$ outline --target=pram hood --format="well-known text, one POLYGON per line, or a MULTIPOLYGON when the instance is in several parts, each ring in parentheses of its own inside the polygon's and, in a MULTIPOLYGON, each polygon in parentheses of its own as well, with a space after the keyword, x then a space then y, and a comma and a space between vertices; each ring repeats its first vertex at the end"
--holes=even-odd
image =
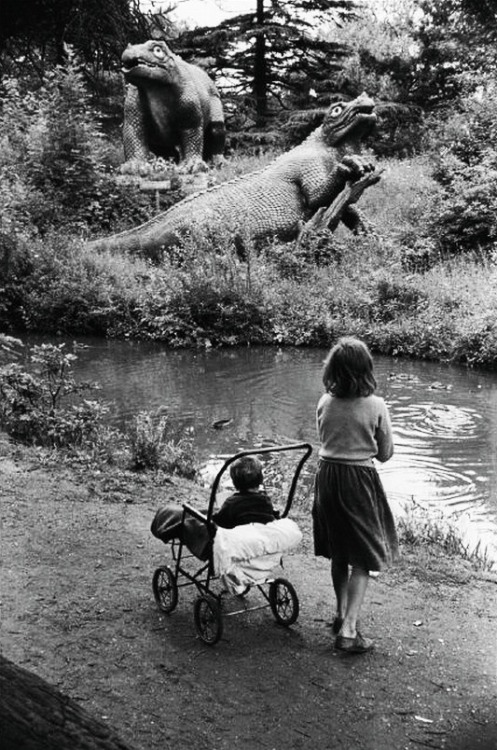
POLYGON ((157 510, 151 525, 151 533, 166 544, 174 540, 182 541, 193 555, 204 561, 209 559, 212 539, 215 533, 215 528, 210 533, 207 524, 193 517, 184 517, 184 512, 182 506, 172 504, 157 510))

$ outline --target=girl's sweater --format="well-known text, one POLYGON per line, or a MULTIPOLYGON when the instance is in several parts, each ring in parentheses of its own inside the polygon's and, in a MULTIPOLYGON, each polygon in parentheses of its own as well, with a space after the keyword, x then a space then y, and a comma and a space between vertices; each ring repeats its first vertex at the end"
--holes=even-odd
POLYGON ((391 422, 384 399, 375 395, 364 397, 338 398, 326 392, 319 401, 316 414, 318 435, 321 443, 318 455, 322 458, 348 464, 373 465, 373 457, 383 463, 393 455, 393 443, 391 422))

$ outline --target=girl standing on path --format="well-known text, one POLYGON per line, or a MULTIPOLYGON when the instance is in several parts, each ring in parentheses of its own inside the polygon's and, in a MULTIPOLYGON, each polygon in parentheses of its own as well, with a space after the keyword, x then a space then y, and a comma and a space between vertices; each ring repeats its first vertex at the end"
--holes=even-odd
POLYGON ((358 339, 347 337, 339 340, 326 359, 323 372, 323 381, 326 391, 319 401, 316 414, 318 434, 320 439, 319 462, 315 485, 315 496, 312 510, 315 554, 331 559, 331 575, 337 603, 337 613, 332 625, 336 649, 355 654, 370 651, 375 645, 371 639, 363 637, 357 629, 357 621, 369 580, 369 571, 379 571, 394 560, 398 553, 398 542, 393 517, 373 459, 385 462, 393 455, 393 445, 391 424, 385 401, 374 394, 376 386, 371 355, 366 345, 358 339))

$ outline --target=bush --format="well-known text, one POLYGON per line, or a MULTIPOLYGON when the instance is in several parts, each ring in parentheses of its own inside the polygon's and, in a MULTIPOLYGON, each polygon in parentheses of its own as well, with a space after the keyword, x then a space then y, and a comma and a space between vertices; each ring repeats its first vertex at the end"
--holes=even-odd
POLYGON ((55 228, 71 232, 86 233, 92 228, 116 231, 147 220, 154 212, 153 198, 140 192, 135 186, 117 184, 112 174, 117 162, 115 150, 104 139, 99 123, 99 115, 93 107, 83 76, 74 60, 70 59, 64 67, 60 66, 47 73, 38 89, 24 89, 22 81, 7 78, 2 82, 4 93, 0 115, 0 228, 7 234, 45 235, 55 228))
POLYGON ((139 321, 139 335, 167 342, 170 346, 201 345, 234 345, 250 343, 260 343, 266 339, 267 328, 263 295, 258 281, 252 279, 252 263, 259 268, 258 260, 252 256, 252 250, 247 248, 245 262, 240 260, 230 233, 213 237, 189 237, 174 256, 165 258, 160 268, 150 273, 150 282, 143 290, 134 312, 139 321))
POLYGON ((0 282, 0 326, 17 330, 66 333, 78 335, 109 335, 114 331, 125 334, 134 328, 132 308, 147 272, 147 264, 139 259, 132 260, 103 253, 95 254, 79 241, 67 239, 62 235, 52 234, 43 241, 37 240, 26 244, 15 263, 10 263, 10 268, 0 282))
MULTIPOLYGON (((58 67, 46 75, 42 84, 36 91, 23 91, 19 81, 9 80, 4 82, 6 92, 0 116, 0 127, 2 138, 0 163, 3 191, 13 193, 8 207, 22 227, 32 223, 38 231, 45 232, 54 224, 75 227, 82 221, 95 185, 104 175, 105 148, 82 76, 74 63, 69 62, 67 67, 58 67)), ((13 221, 5 210, 1 218, 7 225, 13 221)))
MULTIPOLYGON (((107 407, 97 401, 83 398, 83 394, 95 389, 96 385, 85 382, 77 382, 72 376, 72 368, 77 356, 73 353, 65 353, 65 344, 55 345, 44 344, 33 347, 29 359, 33 366, 32 373, 17 363, 5 365, 0 370, 0 426, 12 437, 22 442, 56 448, 82 447, 97 444, 102 431, 102 417, 108 411, 107 407)), ((74 344, 74 351, 79 347, 74 344)))
POLYGON ((462 100, 458 112, 452 114, 447 122, 434 128, 432 136, 435 159, 434 177, 441 186, 441 201, 432 213, 430 231, 444 253, 453 254, 470 251, 492 252, 497 234, 497 151, 495 146, 497 135, 497 92, 493 82, 481 78, 481 97, 472 94, 462 100))
POLYGON ((488 150, 482 153, 479 163, 470 165, 450 155, 441 158, 435 174, 443 186, 443 196, 439 204, 438 211, 433 217, 430 223, 433 234, 438 241, 442 252, 449 254, 479 250, 486 252, 493 251, 497 233, 497 151, 488 150))
POLYGON ((194 453, 192 435, 178 435, 178 430, 173 426, 165 415, 155 419, 150 413, 140 412, 128 427, 127 433, 131 454, 131 468, 138 470, 162 470, 169 474, 175 474, 193 479, 197 473, 196 458, 194 453))

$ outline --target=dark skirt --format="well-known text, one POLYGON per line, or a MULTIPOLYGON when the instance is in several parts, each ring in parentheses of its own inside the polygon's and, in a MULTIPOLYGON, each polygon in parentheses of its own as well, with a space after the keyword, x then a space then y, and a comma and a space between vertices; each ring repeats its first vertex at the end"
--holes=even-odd
POLYGON ((352 465, 320 460, 315 482, 315 497, 312 511, 315 555, 321 556, 368 570, 379 571, 396 559, 398 555, 398 539, 392 514, 378 473, 374 467, 352 465))

